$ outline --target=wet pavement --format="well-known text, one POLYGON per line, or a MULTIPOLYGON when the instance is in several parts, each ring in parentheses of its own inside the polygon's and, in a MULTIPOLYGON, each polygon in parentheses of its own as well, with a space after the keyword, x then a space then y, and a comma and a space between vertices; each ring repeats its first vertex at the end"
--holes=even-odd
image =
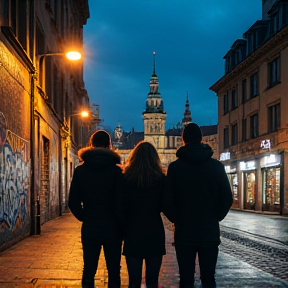
POLYGON ((226 218, 221 222, 221 226, 235 229, 248 234, 254 235, 260 237, 265 237, 266 240, 270 239, 274 241, 278 241, 287 245, 288 245, 288 217, 284 217, 277 215, 265 215, 256 213, 237 210, 231 210, 228 214, 226 218))
MULTIPOLYGON (((28 287, 49 288, 80 287, 82 267, 82 252, 80 238, 80 229, 81 225, 69 212, 62 216, 46 223, 42 226, 41 235, 28 237, 0 254, 0 288, 28 287)), ((283 280, 255 267, 256 262, 252 265, 245 260, 247 253, 243 256, 232 252, 237 250, 244 251, 238 242, 222 236, 222 241, 216 271, 218 288, 235 287, 239 288, 258 287, 288 287, 288 282, 283 280)), ((285 235, 281 235, 282 222, 287 225, 288 218, 283 219, 278 216, 279 220, 263 217, 265 215, 257 215, 235 211, 230 211, 227 217, 223 222, 229 229, 245 229, 244 220, 248 228, 248 233, 258 233, 257 223, 265 226, 265 221, 273 226, 272 230, 275 231, 275 239, 281 241, 286 241, 285 235), (279 228, 275 227, 276 223, 281 223, 279 228), (250 214, 254 220, 249 221, 250 214), (232 225, 235 218, 235 227, 232 225)), ((163 263, 160 273, 160 281, 163 288, 178 288, 179 277, 174 248, 172 245, 173 237, 170 224, 165 221, 167 255, 164 256, 163 263)), ((98 270, 95 278, 96 288, 107 288, 107 273, 103 253, 101 253, 98 270)), ((124 257, 121 259, 121 274, 122 288, 128 287, 128 275, 124 257)), ((199 266, 196 270, 196 288, 201 287, 199 277, 199 266)), ((273 238, 274 234, 267 231, 268 236, 273 238)), ((259 251, 260 259, 263 255, 259 251)), ((250 258, 256 257, 255 253, 250 258)), ((262 232, 261 237, 266 236, 262 232)))

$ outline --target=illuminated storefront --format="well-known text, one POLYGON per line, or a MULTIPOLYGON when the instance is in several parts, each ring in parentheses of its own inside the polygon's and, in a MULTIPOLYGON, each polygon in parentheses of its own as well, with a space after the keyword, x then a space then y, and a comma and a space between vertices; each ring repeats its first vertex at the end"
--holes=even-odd
POLYGON ((272 154, 271 155, 263 157, 260 162, 261 169, 262 173, 262 210, 265 211, 280 212, 280 172, 281 156, 272 154))
POLYGON ((239 208, 239 202, 238 185, 238 178, 236 166, 232 166, 229 165, 225 166, 225 169, 230 183, 233 197, 233 202, 232 207, 235 208, 239 208))
POLYGON ((247 162, 240 162, 240 169, 243 173, 243 185, 244 205, 244 209, 251 210, 255 210, 256 204, 257 199, 256 198, 256 170, 256 166, 255 161, 249 161, 247 162))

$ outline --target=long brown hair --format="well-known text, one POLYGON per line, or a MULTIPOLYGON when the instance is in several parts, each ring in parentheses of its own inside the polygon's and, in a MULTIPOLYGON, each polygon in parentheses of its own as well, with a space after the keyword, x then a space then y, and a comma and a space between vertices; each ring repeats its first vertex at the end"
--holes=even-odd
POLYGON ((164 175, 161 164, 159 156, 154 146, 148 142, 140 141, 133 150, 129 156, 125 165, 124 170, 125 178, 127 182, 135 184, 139 188, 145 188, 150 186, 164 175))

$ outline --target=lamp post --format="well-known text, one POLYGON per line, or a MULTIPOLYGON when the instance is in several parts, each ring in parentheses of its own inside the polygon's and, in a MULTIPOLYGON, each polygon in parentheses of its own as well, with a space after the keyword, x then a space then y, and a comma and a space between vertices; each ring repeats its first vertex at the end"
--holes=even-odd
POLYGON ((36 57, 36 61, 38 65, 38 67, 37 67, 39 72, 38 75, 40 83, 40 85, 43 89, 45 91, 45 83, 43 83, 43 66, 45 63, 45 59, 48 57, 54 57, 58 56, 62 57, 64 56, 70 61, 77 61, 81 59, 82 57, 81 53, 80 53, 77 51, 69 51, 65 52, 49 52, 42 54, 38 54, 36 57))
POLYGON ((69 116, 70 117, 69 126, 69 130, 72 131, 73 131, 73 127, 71 127, 71 121, 73 125, 73 122, 71 120, 72 117, 79 116, 81 117, 80 134, 80 146, 82 147, 84 146, 83 142, 84 138, 83 127, 83 119, 87 118, 91 115, 90 114, 88 111, 84 110, 79 113, 76 113, 69 116))
MULTIPOLYGON (((36 165, 35 160, 37 148, 36 145, 36 141, 35 118, 35 102, 34 89, 35 85, 33 76, 31 83, 31 164, 32 168, 31 179, 31 206, 32 204, 31 213, 31 234, 37 235, 41 235, 41 223, 40 218, 41 214, 40 199, 40 194, 38 190, 36 192, 36 186, 37 188, 35 177, 36 165)), ((36 55, 36 72, 38 68, 38 81, 40 82, 41 90, 45 92, 45 85, 43 82, 43 75, 42 71, 44 62, 47 56, 48 57, 64 56, 71 61, 73 61, 81 59, 81 53, 74 51, 70 51, 66 53, 62 52, 50 52, 42 54, 36 55)), ((61 190, 59 187, 59 214, 61 215, 61 190)), ((58 186, 61 187, 61 179, 58 186)), ((61 170, 61 164, 60 166, 60 172, 61 170)))

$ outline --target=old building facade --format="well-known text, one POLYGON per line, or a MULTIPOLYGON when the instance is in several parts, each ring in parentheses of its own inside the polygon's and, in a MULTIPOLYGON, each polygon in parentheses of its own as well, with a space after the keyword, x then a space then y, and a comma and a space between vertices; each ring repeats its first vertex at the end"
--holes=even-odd
POLYGON ((33 0, 20 1, 2 0, 0 6, 0 117, 0 250, 5 249, 29 234, 39 234, 43 223, 59 216, 67 207, 67 201, 68 191, 73 169, 77 164, 76 150, 81 146, 82 137, 85 132, 80 129, 79 112, 84 108, 89 106, 89 99, 83 83, 83 62, 69 63, 63 56, 67 49, 82 49, 83 41, 83 27, 89 17, 88 0, 75 1, 33 0))
POLYGON ((218 127, 220 159, 225 166, 232 185, 234 200, 233 206, 240 209, 274 213, 288 215, 288 116, 286 109, 288 102, 288 1, 268 1, 262 0, 262 19, 255 22, 243 35, 243 39, 237 39, 224 57, 225 61, 225 75, 214 84, 210 89, 217 93, 218 99, 218 127))

